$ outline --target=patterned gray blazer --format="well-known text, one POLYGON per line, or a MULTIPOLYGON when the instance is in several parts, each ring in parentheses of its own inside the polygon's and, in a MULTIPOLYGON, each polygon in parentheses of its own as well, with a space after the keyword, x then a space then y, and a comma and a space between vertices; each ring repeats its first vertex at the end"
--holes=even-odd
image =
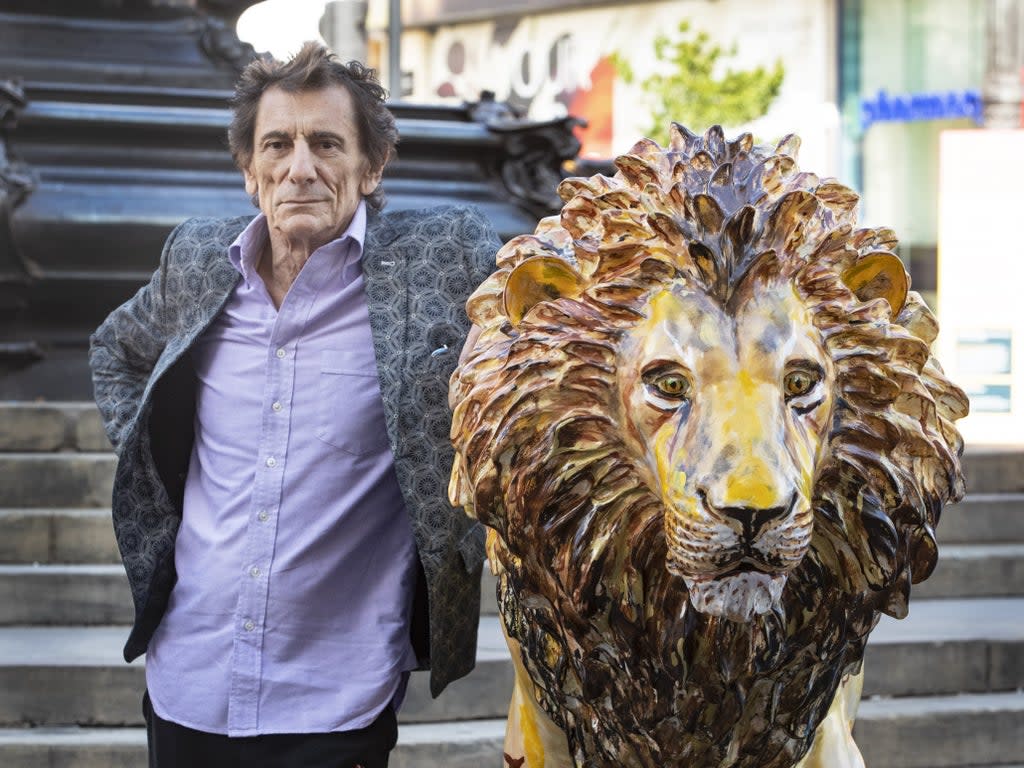
MULTIPOLYGON (((431 668, 431 692, 436 696, 450 682, 474 668, 484 534, 480 525, 449 505, 446 492, 452 457, 449 435, 448 383, 469 327, 464 308, 467 297, 492 271, 499 242, 488 222, 474 208, 447 207, 369 215, 362 265, 387 428, 398 480, 409 512, 421 566, 413 619, 413 640, 421 666, 431 668)), ((192 445, 196 381, 188 350, 219 313, 240 277, 227 259, 227 248, 250 219, 231 219, 190 219, 169 236, 153 280, 107 318, 92 336, 90 355, 96 400, 118 457, 112 503, 114 528, 131 587, 137 617, 123 652, 129 661, 143 653, 163 614, 175 580, 174 545, 181 517, 185 475, 192 445)))

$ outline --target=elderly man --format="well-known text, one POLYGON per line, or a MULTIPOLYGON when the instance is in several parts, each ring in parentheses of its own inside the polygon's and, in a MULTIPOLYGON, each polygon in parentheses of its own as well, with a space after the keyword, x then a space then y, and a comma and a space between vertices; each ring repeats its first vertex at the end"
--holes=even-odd
POLYGON ((451 459, 446 385, 469 327, 463 303, 490 271, 499 242, 485 220, 470 207, 382 213, 381 175, 398 139, 374 73, 355 62, 343 65, 320 46, 308 44, 289 63, 258 59, 243 72, 237 87, 228 142, 260 213, 253 219, 193 219, 171 233, 152 281, 110 316, 92 337, 91 359, 97 401, 119 458, 113 497, 114 525, 135 601, 136 619, 124 651, 127 660, 147 653, 145 708, 152 766, 385 766, 397 738, 396 713, 411 669, 430 667, 432 694, 473 668, 483 534, 478 525, 450 507, 445 494, 451 459))

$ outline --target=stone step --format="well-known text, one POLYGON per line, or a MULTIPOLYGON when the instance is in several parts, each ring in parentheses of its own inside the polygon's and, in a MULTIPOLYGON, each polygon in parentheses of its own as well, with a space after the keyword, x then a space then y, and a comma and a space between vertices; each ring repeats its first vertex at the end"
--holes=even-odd
POLYGON ((864 658, 865 679, 864 696, 916 696, 1013 690, 1024 687, 1024 597, 928 600, 911 600, 909 614, 903 621, 883 616, 871 636, 864 658))
POLYGON ((505 719, 481 719, 468 721, 400 726, 398 744, 389 764, 392 768, 488 768, 500 766, 505 728, 505 719))
POLYGON ((96 625, 129 624, 134 620, 134 610, 130 591, 123 567, 119 565, 0 565, 0 626, 25 625, 96 625))
POLYGON ((31 452, 76 451, 97 452, 112 450, 104 432, 99 414, 94 404, 85 402, 0 402, 0 452, 31 452))
POLYGON ((0 508, 81 507, 109 507, 116 460, 113 453, 0 453, 0 508))
MULTIPOLYGON (((48 728, 0 729, 0 764, 7 768, 137 768, 146 764, 146 735, 143 727, 127 728, 48 728)), ((399 731, 398 743, 389 760, 389 766, 396 768, 499 768, 505 725, 504 720, 493 719, 402 726, 399 731)))
MULTIPOLYGON (((867 766, 874 768, 1016 768, 1024 752, 1024 692, 993 694, 870 700, 862 702, 854 732, 867 766)), ((77 768, 126 768, 145 764, 145 731, 141 728, 42 728, 0 730, 0 763, 7 768, 48 768, 70 766, 77 768)), ((505 725, 501 718, 475 720, 400 726, 398 744, 389 764, 397 768, 498 768, 505 725)))
POLYGON ((998 693, 866 700, 861 703, 854 732, 867 766, 874 768, 959 768, 963 766, 997 766, 1018 763, 1024 756, 1024 691, 998 693))
POLYGON ((965 450, 962 462, 968 493, 1024 493, 1024 446, 1009 447, 969 445, 965 450))
POLYGON ((143 727, 117 728, 42 727, 38 728, 0 729, 0 764, 8 768, 139 768, 147 763, 146 733, 143 727))
POLYGON ((920 597, 927 598, 1001 596, 1024 595, 1024 543, 1001 544, 939 545, 939 561, 934 571, 926 581, 913 587, 912 599, 920 597))
POLYGON ((1024 541, 1024 494, 1016 493, 1000 494, 971 494, 959 503, 948 507, 943 512, 936 534, 941 545, 963 543, 1003 543, 1024 541))
POLYGON ((114 536, 109 508, 81 509, 43 509, 21 508, 17 509, 0 509, 0 530, 5 531, 0 541, 0 563, 83 564, 112 564, 121 562, 114 536))
MULTIPOLYGON (((142 659, 126 665, 120 655, 129 628, 117 627, 11 627, 0 629, 0 725, 86 725, 121 726, 142 724, 140 704, 145 681, 142 659)), ((476 669, 468 676, 452 684, 439 699, 430 698, 428 674, 419 672, 413 674, 401 713, 403 722, 427 722, 505 716, 512 688, 512 666, 496 617, 483 617, 479 632, 476 669)))
MULTIPOLYGON (((910 617, 902 621, 883 619, 873 635, 865 660, 867 694, 944 694, 962 691, 982 692, 1015 689, 1024 686, 1024 598, 1011 599, 922 601, 912 604, 910 617)), ((0 629, 0 725, 137 725, 142 722, 139 704, 144 685, 144 671, 141 661, 126 666, 119 654, 128 632, 126 627, 12 627, 0 629)), ((414 673, 401 715, 403 722, 439 722, 448 720, 505 716, 512 687, 512 665, 496 617, 483 617, 480 627, 476 668, 472 674, 456 682, 438 699, 430 699, 426 673, 414 673)))

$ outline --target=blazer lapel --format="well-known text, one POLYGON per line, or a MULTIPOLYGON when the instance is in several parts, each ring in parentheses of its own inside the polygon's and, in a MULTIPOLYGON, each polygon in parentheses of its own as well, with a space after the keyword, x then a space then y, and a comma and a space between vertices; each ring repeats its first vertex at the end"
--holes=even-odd
POLYGON ((408 323, 408 257, 398 238, 400 232, 378 213, 368 212, 367 229, 362 258, 362 270, 379 380, 389 439, 394 456, 398 459, 403 443, 400 407, 404 376, 408 323))

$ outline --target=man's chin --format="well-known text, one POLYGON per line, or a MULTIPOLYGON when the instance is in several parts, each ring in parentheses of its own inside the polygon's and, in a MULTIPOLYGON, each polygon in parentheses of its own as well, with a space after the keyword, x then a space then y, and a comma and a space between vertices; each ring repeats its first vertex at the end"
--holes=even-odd
POLYGON ((317 248, 337 238, 346 228, 351 219, 339 224, 322 211, 316 211, 311 206, 307 208, 296 206, 279 206, 277 215, 273 220, 267 219, 272 240, 282 241, 292 244, 308 243, 311 252, 317 248))

